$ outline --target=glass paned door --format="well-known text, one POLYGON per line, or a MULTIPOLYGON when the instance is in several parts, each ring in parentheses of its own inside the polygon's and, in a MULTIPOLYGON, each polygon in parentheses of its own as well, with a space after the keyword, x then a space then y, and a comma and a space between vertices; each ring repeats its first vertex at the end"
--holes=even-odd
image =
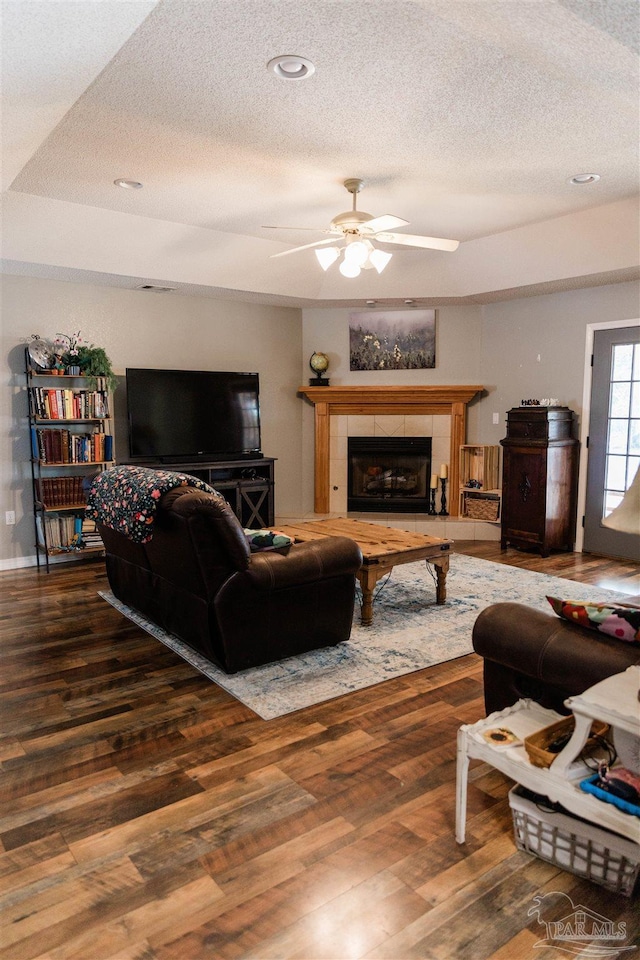
POLYGON ((597 331, 594 336, 594 345, 585 520, 584 550, 605 555, 640 560, 640 539, 634 534, 610 529, 602 525, 602 521, 620 504, 640 467, 640 327, 626 327, 597 331))
POLYGON ((620 504, 626 491, 631 485, 640 465, 640 343, 625 343, 612 345, 610 393, 610 406, 607 427, 605 491, 603 506, 603 518, 607 516, 620 504))

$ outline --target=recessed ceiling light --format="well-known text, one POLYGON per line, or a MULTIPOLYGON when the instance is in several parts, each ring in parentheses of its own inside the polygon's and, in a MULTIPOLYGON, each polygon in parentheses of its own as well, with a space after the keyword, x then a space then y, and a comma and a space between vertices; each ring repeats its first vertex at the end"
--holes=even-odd
POLYGON ((600 179, 600 175, 592 173, 586 173, 582 174, 576 175, 569 179, 569 183, 576 185, 581 185, 590 184, 596 182, 600 179))
POLYGON ((375 300, 367 300, 365 301, 366 305, 371 306, 375 305, 377 301, 375 300))
POLYGON ((273 58, 269 61, 266 67, 278 77, 289 80, 296 80, 306 78, 312 75, 315 71, 315 66, 311 61, 303 57, 296 55, 284 55, 273 58))
POLYGON ((141 182, 132 180, 119 178, 119 179, 114 180, 114 185, 126 189, 140 189, 144 186, 141 182))
POLYGON ((411 299, 405 299, 404 301, 405 305, 413 305, 415 304, 415 300, 411 299))

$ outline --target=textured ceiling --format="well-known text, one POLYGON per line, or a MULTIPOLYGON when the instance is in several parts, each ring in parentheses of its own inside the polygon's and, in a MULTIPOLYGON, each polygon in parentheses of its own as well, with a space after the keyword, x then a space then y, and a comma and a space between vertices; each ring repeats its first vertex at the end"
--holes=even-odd
MULTIPOLYGON (((390 212, 411 222, 406 232, 473 240, 632 196, 638 189, 638 4, 632 0, 241 0, 160 0, 117 50, 22 167, 9 188, 15 192, 290 245, 322 238, 302 230, 265 231, 264 224, 321 229, 352 204, 341 183, 347 176, 362 176, 367 183, 357 205, 376 216, 390 212), (309 79, 288 83, 265 69, 270 57, 293 52, 313 60, 317 71, 309 79), (567 178, 583 172, 599 172, 601 180, 588 188, 570 185, 567 178), (112 185, 117 176, 143 181, 143 190, 125 191, 112 185)), ((25 25, 45 7, 37 0, 3 3, 25 25)), ((17 72, 36 62, 41 52, 35 43, 11 61, 17 72)), ((102 21, 95 26, 94 43, 109 50, 105 39, 113 27, 102 21)), ((86 6, 113 10, 137 6, 106 1, 86 6)), ((295 272, 308 252, 285 258, 288 269, 295 272)), ((77 4, 60 3, 50 8, 79 10, 77 4)), ((69 16, 65 36, 74 35, 74 18, 69 16)), ((397 248, 397 258, 416 256, 397 248)), ((32 104, 35 130, 38 104, 32 104)))

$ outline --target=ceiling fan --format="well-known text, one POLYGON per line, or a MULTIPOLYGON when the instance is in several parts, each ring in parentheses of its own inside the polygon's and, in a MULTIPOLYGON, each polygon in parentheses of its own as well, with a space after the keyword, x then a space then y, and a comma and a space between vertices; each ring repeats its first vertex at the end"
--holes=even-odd
POLYGON ((328 229, 281 227, 268 226, 264 229, 280 229, 311 230, 330 235, 329 238, 300 246, 272 255, 274 259, 307 249, 334 245, 329 249, 315 251, 321 266, 326 270, 340 256, 341 248, 336 246, 337 238, 344 239, 344 260, 339 269, 347 277, 356 277, 362 269, 373 267, 380 273, 391 258, 390 254, 374 247, 372 240, 386 243, 453 252, 459 245, 459 241, 440 238, 389 232, 396 228, 408 225, 408 221, 391 215, 376 217, 356 209, 357 195, 364 186, 364 180, 357 178, 351 178, 344 181, 344 186, 353 197, 352 210, 339 214, 332 219, 328 229))

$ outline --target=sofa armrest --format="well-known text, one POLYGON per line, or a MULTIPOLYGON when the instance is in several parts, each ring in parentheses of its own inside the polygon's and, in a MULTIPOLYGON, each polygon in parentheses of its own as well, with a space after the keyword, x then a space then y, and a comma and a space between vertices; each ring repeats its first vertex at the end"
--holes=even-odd
POLYGON ((362 562, 362 554, 358 545, 353 541, 344 537, 328 537, 323 539, 293 545, 286 554, 269 551, 253 554, 248 568, 243 574, 258 590, 271 590, 348 574, 355 574, 362 562))
POLYGON ((472 636, 474 650, 485 659, 485 696, 488 708, 501 709, 507 696, 513 702, 505 687, 525 689, 516 679, 524 677, 536 682, 533 689, 556 691, 558 695, 549 700, 555 705, 567 696, 578 694, 594 684, 640 661, 640 647, 566 621, 518 603, 504 602, 489 606, 479 615, 474 625, 472 636))

